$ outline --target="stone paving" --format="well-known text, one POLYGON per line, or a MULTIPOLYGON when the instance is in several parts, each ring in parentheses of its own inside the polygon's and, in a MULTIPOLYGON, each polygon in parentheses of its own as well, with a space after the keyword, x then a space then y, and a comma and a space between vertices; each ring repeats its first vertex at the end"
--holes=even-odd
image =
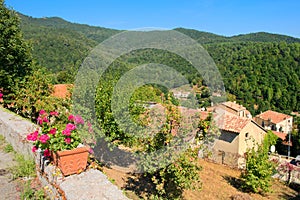
POLYGON ((12 174, 9 173, 9 168, 13 166, 16 163, 13 161, 13 157, 12 153, 6 153, 2 150, 0 148, 0 199, 10 200, 15 200, 20 198, 20 194, 18 190, 17 192, 17 184, 16 182, 12 180, 12 174))

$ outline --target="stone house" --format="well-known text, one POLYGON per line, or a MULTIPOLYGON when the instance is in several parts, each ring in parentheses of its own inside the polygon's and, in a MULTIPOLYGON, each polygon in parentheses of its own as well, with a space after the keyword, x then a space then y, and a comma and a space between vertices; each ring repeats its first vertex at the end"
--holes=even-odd
POLYGON ((226 102, 224 102, 218 105, 217 107, 221 108, 226 111, 239 116, 242 117, 252 118, 251 113, 243 106, 239 104, 238 104, 234 101, 235 102, 228 101, 226 102))
POLYGON ((275 132, 281 132, 287 134, 292 131, 293 123, 293 118, 292 116, 277 112, 270 110, 268 110, 256 116, 255 116, 254 120, 261 126, 268 130, 271 130, 275 132))
POLYGON ((218 127, 220 131, 220 135, 215 141, 213 148, 212 157, 214 161, 220 163, 225 164, 236 167, 243 168, 245 163, 244 156, 248 149, 250 149, 258 144, 261 144, 266 134, 266 130, 250 118, 238 116, 227 111, 225 111, 222 116, 220 116, 216 122, 218 127))

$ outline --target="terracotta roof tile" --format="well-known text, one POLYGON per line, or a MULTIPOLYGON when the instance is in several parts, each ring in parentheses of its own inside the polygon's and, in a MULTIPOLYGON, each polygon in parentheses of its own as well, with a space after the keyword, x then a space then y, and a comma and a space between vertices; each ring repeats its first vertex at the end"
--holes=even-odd
POLYGON ((287 135, 287 134, 282 132, 272 131, 275 135, 277 135, 280 139, 285 140, 287 135))
POLYGON ((278 123, 288 118, 291 118, 291 116, 281 113, 270 110, 269 110, 267 111, 266 111, 256 116, 256 118, 260 118, 267 121, 267 120, 271 120, 272 123, 278 123))
POLYGON ((242 117, 232 114, 228 112, 224 112, 224 114, 217 119, 217 125, 219 128, 219 129, 236 133, 240 133, 245 126, 250 122, 251 122, 251 119, 243 117, 242 117))
POLYGON ((196 116, 200 116, 201 121, 202 120, 204 120, 208 117, 209 113, 210 112, 205 111, 201 111, 200 109, 194 109, 185 107, 181 107, 180 105, 179 110, 180 111, 182 115, 191 117, 196 116))
MULTIPOLYGON (((288 140, 287 134, 288 135, 287 133, 286 133, 274 131, 271 131, 276 135, 282 140, 282 144, 285 145, 289 145, 288 140)), ((292 140, 290 143, 290 146, 294 146, 292 144, 292 140)))
POLYGON ((225 106, 237 111, 243 110, 247 110, 246 109, 245 107, 234 102, 229 101, 227 102, 226 102, 221 103, 225 106))

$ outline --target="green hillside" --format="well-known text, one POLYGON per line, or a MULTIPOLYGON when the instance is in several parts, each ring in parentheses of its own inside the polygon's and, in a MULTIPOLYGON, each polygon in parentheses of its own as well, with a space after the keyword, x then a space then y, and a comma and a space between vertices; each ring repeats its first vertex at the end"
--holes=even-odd
MULTIPOLYGON (((204 46, 215 61, 224 79, 225 87, 237 100, 251 110, 253 114, 268 109, 272 109, 287 112, 300 110, 299 82, 300 72, 300 39, 282 35, 261 32, 227 37, 191 29, 177 28, 176 30, 185 34, 196 40, 204 46)), ((57 77, 53 82, 62 83, 69 83, 73 81, 74 74, 91 49, 102 41, 111 36, 122 31, 116 30, 73 23, 68 22, 60 18, 55 17, 47 18, 34 18, 19 14, 21 18, 21 27, 24 34, 25 38, 31 41, 33 48, 33 56, 40 65, 45 67, 57 77)), ((172 60, 173 64, 186 76, 191 83, 199 83, 200 78, 195 77, 196 73, 191 73, 191 67, 186 63, 179 60, 175 61, 172 56, 161 52, 159 54, 152 51, 144 51, 139 54, 139 58, 129 57, 124 65, 131 65, 145 63, 154 60, 159 63, 167 64, 168 60, 172 60)))
POLYGON ((232 40, 238 41, 242 41, 247 42, 247 41, 258 42, 280 42, 293 43, 297 42, 298 44, 300 41, 300 39, 288 36, 276 34, 269 33, 263 32, 259 32, 257 33, 243 34, 231 37, 232 40))

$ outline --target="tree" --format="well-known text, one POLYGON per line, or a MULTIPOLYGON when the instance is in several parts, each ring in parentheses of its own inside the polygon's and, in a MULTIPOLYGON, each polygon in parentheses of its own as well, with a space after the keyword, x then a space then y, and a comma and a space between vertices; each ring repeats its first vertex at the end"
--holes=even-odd
POLYGON ((254 147, 246 153, 246 167, 245 171, 241 174, 241 178, 243 182, 242 187, 244 190, 257 193, 263 193, 268 192, 271 185, 271 178, 273 171, 275 167, 273 163, 269 161, 268 154, 270 146, 275 144, 277 137, 270 130, 265 137, 263 143, 256 148, 254 147))
POLYGON ((20 22, 17 16, 14 11, 9 10, 4 4, 4 0, 0 0, 0 63, 0 89, 2 88, 4 95, 10 94, 15 91, 15 86, 28 75, 32 73, 32 59, 30 51, 31 49, 29 45, 23 38, 22 33, 19 26, 20 22))

